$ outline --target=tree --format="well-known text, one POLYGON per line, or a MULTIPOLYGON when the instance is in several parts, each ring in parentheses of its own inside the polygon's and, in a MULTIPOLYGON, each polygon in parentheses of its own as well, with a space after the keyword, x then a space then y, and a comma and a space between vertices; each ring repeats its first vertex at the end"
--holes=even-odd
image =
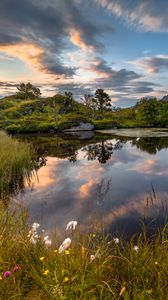
POLYGON ((111 107, 111 100, 108 94, 102 89, 97 89, 95 93, 95 95, 94 100, 99 111, 100 110, 102 112, 107 109, 111 107))
POLYGON ((81 98, 83 104, 87 106, 89 108, 93 108, 93 107, 95 104, 93 96, 89 94, 84 94, 83 98, 81 98))
POLYGON ((65 92, 65 96, 70 98, 72 101, 73 97, 73 93, 69 91, 70 92, 65 92))
POLYGON ((152 126, 157 125, 158 121, 157 119, 158 117, 158 111, 159 103, 156 98, 152 98, 148 99, 143 98, 136 106, 137 107, 140 114, 140 118, 148 124, 146 125, 152 126))
POLYGON ((26 83, 22 83, 16 88, 18 89, 17 96, 19 98, 24 99, 28 99, 39 98, 41 94, 40 89, 34 86, 29 82, 30 83, 24 84, 26 83))

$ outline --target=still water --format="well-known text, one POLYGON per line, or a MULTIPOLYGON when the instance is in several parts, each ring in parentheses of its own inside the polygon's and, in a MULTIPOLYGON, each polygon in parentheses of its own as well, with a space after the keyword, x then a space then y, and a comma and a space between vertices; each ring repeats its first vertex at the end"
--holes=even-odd
POLYGON ((61 231, 64 230, 66 223, 71 220, 77 220, 80 225, 81 229, 86 230, 94 225, 99 223, 106 231, 120 231, 121 234, 128 236, 139 231, 143 221, 151 228, 162 225, 168 220, 168 131, 159 130, 137 130, 117 130, 115 131, 107 131, 95 133, 84 133, 80 136, 75 136, 63 135, 57 136, 51 135, 18 137, 25 140, 31 141, 37 149, 39 157, 39 169, 30 186, 27 186, 25 192, 21 193, 16 197, 14 197, 14 201, 20 202, 30 211, 30 217, 32 222, 36 221, 43 225, 41 226, 49 231, 56 229, 61 231))

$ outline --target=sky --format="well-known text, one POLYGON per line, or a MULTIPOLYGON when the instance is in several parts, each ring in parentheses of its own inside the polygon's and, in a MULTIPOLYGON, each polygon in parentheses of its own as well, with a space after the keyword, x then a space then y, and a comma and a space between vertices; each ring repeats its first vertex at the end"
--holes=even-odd
POLYGON ((0 97, 16 93, 17 84, 30 82, 40 88, 43 96, 50 96, 70 90, 78 101, 85 94, 94 94, 96 89, 102 88, 110 95, 114 106, 126 107, 134 105, 141 98, 154 96, 160 98, 167 94, 168 62, 168 0, 162 0, 44 0, 0 0, 0 97))

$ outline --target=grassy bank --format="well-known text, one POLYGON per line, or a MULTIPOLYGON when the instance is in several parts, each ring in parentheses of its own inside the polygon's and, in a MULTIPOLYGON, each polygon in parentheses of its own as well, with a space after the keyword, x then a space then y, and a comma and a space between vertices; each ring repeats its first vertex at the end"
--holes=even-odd
POLYGON ((0 100, 0 128, 12 133, 49 132, 60 132, 73 126, 78 126, 81 122, 94 124, 95 129, 123 128, 162 127, 168 127, 168 105, 167 101, 158 101, 157 99, 143 100, 139 101, 136 105, 132 107, 114 110, 104 110, 103 112, 98 109, 94 110, 86 105, 82 104, 67 96, 58 94, 54 96, 46 98, 24 99, 19 99, 17 95, 6 97, 0 100))
POLYGON ((23 179, 24 177, 29 175, 29 174, 32 169, 32 164, 33 150, 29 144, 17 141, 17 140, 9 136, 4 132, 0 131, 0 198, 3 198, 7 194, 13 192, 19 188, 22 187, 23 183, 23 179))
POLYGON ((146 239, 145 233, 135 242, 134 237, 130 242, 126 242, 115 237, 110 236, 106 237, 93 231, 86 235, 79 233, 80 224, 79 223, 74 231, 69 229, 65 232, 65 236, 60 238, 53 236, 43 238, 46 234, 37 223, 31 229, 27 224, 27 219, 26 212, 19 213, 15 212, 8 212, 1 211, 0 222, 0 299, 26 299, 30 300, 51 299, 55 299, 59 300, 66 299, 72 300, 81 299, 89 300, 106 299, 144 300, 153 299, 167 299, 168 259, 167 253, 168 249, 168 242, 166 232, 166 228, 160 233, 153 237, 150 241, 146 239), (64 249, 59 247, 65 238, 70 238, 71 240, 64 249))

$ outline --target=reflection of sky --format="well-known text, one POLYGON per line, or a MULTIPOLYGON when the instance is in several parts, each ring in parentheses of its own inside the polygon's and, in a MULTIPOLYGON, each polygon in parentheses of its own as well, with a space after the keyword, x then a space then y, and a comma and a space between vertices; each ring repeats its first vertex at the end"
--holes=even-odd
MULTIPOLYGON (((85 152, 79 149, 77 162, 73 163, 67 160, 54 157, 47 157, 47 165, 42 167, 38 172, 38 179, 34 180, 32 189, 27 189, 27 191, 22 197, 22 199, 29 210, 31 215, 32 221, 39 221, 46 228, 64 228, 67 222, 72 219, 78 220, 81 225, 91 224, 95 217, 101 217, 104 223, 110 226, 122 218, 133 218, 138 215, 144 216, 146 213, 147 197, 151 193, 153 184, 156 194, 155 205, 149 209, 148 214, 153 213, 153 209, 163 200, 166 206, 168 187, 167 183, 168 179, 168 161, 167 154, 168 150, 163 149, 155 155, 149 154, 138 149, 129 142, 122 147, 122 149, 114 151, 111 158, 105 164, 101 164, 96 160, 88 161, 85 152), (102 181, 102 187, 98 188, 102 181)), ((147 205, 151 207, 151 199, 147 205)))

